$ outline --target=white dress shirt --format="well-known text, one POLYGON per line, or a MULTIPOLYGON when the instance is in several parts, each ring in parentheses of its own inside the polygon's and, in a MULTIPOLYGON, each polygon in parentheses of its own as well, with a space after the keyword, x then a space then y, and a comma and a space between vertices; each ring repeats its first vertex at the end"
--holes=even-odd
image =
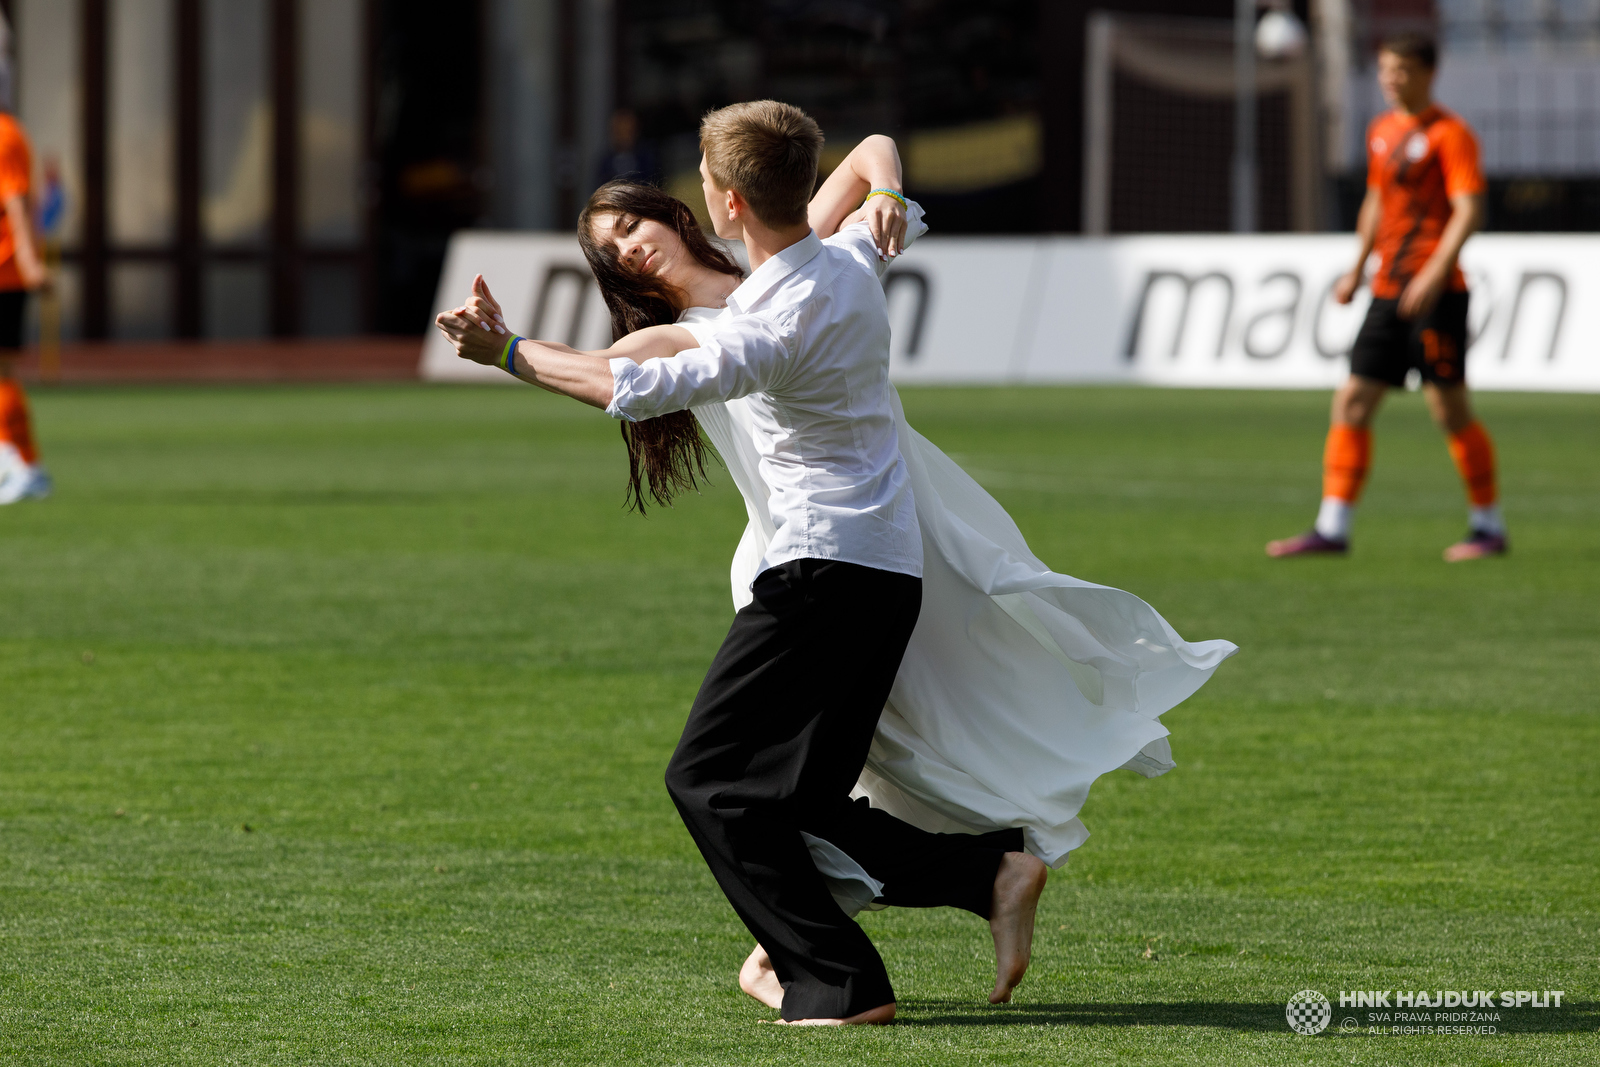
MULTIPOLYGON (((607 410, 613 417, 635 421, 712 402, 745 398, 775 534, 760 561, 757 572, 800 558, 839 560, 883 570, 922 576, 922 544, 907 466, 901 455, 888 378, 890 330, 881 279, 891 263, 879 260, 868 225, 858 222, 824 241, 813 233, 770 258, 729 296, 727 312, 713 319, 687 314, 680 324, 694 335, 701 347, 638 364, 627 358, 612 359, 614 397, 607 410)), ((906 246, 927 230, 918 204, 909 204, 906 246)))

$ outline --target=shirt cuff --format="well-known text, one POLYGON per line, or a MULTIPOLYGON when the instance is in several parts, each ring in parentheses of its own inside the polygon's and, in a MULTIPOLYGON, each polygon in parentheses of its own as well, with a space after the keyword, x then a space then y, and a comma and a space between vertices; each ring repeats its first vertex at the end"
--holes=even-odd
POLYGON ((639 421, 626 411, 627 404, 637 398, 631 386, 640 369, 640 365, 628 357, 616 357, 608 360, 613 379, 613 399, 605 410, 608 415, 615 419, 632 422, 639 421))

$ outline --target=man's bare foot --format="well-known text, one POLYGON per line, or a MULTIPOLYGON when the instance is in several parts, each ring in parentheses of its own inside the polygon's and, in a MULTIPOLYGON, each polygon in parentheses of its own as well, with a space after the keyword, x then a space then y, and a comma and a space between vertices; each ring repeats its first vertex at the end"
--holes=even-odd
POLYGON ((784 993, 783 987, 777 978, 769 956, 761 945, 757 944, 742 966, 739 975, 739 985, 743 991, 770 1008, 781 1009, 784 993))
POLYGON ((1029 964, 1037 903, 1048 878, 1048 867, 1038 858, 1024 852, 1007 852, 1003 859, 995 879, 991 909, 990 925, 996 951, 996 984, 989 997, 991 1005, 1010 1001, 1014 988, 1021 982, 1029 964))
POLYGON ((892 1002, 846 1018, 789 1020, 776 1020, 774 1024, 797 1026, 837 1026, 860 1025, 885 1025, 893 1022, 896 1011, 896 1004, 892 1002))

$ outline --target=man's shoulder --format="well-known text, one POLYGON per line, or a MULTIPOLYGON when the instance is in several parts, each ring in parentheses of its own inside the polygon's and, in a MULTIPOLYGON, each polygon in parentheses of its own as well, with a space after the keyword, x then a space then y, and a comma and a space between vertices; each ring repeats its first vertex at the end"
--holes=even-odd
POLYGON ((1458 114, 1436 105, 1437 114, 1430 126, 1430 135, 1436 140, 1457 140, 1464 139, 1476 142, 1476 135, 1470 124, 1458 114))
POLYGON ((840 241, 833 244, 834 239, 824 242, 823 252, 819 255, 820 267, 817 279, 817 286, 846 291, 873 289, 881 292, 882 284, 874 265, 876 250, 868 230, 864 241, 840 241))
POLYGON ((831 298, 858 287, 870 285, 881 290, 881 285, 870 268, 866 267, 847 245, 836 245, 825 241, 817 255, 779 282, 767 296, 760 307, 749 313, 771 316, 775 322, 781 317, 786 324, 793 326, 827 313, 831 298))

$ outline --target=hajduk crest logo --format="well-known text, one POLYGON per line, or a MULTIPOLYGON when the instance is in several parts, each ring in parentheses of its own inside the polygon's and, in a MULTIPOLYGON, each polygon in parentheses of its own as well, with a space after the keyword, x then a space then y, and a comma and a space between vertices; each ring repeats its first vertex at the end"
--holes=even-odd
POLYGON ((1286 1016, 1289 1026, 1298 1033, 1309 1036, 1322 1032, 1329 1024, 1332 1014, 1332 1007, 1328 999, 1317 990, 1305 989, 1294 994, 1287 1003, 1286 1016))

